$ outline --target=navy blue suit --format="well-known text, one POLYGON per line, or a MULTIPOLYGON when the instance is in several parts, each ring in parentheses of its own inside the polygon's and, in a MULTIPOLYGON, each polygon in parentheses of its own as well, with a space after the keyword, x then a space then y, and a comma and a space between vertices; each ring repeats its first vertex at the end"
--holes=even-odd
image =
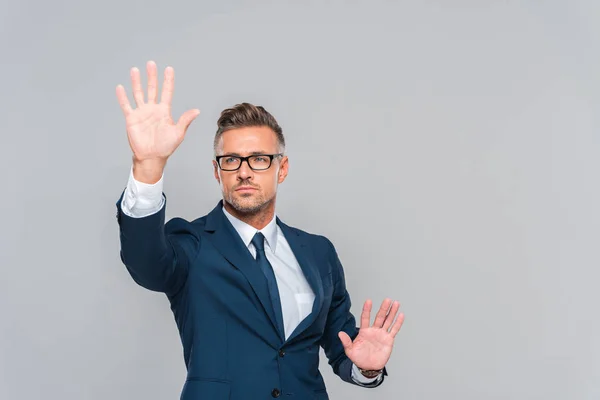
MULTIPOLYGON (((120 227, 121 259, 135 282, 147 289, 166 293, 181 337, 188 377, 181 393, 181 400, 249 400, 281 397, 287 399, 329 399, 319 369, 319 348, 323 347, 334 372, 344 381, 355 384, 351 377, 351 362, 345 354, 337 332, 344 330, 353 340, 358 332, 354 316, 350 312, 351 301, 346 289, 343 269, 333 245, 327 238, 304 232, 277 221, 316 296, 311 314, 303 320, 286 341, 278 331, 272 310, 265 276, 221 209, 222 201, 207 215, 190 222, 181 218, 173 218, 165 224, 165 206, 158 213, 142 218, 132 218, 121 212, 122 195, 117 204, 117 217, 120 227)), ((369 385, 378 386, 382 381, 369 385)))

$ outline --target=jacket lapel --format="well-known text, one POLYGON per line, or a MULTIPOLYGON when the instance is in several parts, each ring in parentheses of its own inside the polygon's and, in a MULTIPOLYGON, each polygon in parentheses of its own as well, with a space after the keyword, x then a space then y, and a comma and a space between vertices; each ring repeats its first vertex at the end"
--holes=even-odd
POLYGON ((227 219, 222 210, 222 199, 217 206, 207 215, 207 219, 205 227, 205 231, 212 232, 211 238, 212 243, 219 252, 234 266, 245 276, 262 305, 280 339, 284 341, 277 327, 266 279, 263 272, 258 266, 255 260, 250 252, 235 229, 227 219))
POLYGON ((289 337, 286 342, 290 342, 311 325, 319 314, 323 305, 323 289, 322 282, 317 265, 313 257, 310 246, 292 229, 277 218, 277 222, 301 268, 307 280, 315 295, 312 311, 298 326, 289 337))

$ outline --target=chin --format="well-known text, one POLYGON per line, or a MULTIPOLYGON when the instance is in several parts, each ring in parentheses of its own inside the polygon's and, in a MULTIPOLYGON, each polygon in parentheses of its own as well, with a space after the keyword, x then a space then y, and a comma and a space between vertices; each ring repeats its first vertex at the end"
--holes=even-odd
POLYGON ((255 213, 263 209, 267 202, 262 201, 261 202, 262 198, 258 198, 252 195, 245 195, 241 196, 239 195, 235 195, 231 197, 230 204, 240 213, 248 214, 255 213))

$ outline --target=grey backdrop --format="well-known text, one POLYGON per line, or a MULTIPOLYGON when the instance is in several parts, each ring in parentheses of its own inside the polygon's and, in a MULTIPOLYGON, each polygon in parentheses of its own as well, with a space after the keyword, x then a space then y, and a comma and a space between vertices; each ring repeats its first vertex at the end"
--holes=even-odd
POLYGON ((196 218, 212 210, 220 195, 209 163, 215 123, 221 109, 242 101, 263 105, 275 115, 287 133, 290 174, 279 193, 278 214, 291 225, 328 236, 338 246, 357 316, 366 297, 379 304, 386 295, 400 300, 407 317, 389 364, 389 378, 379 389, 367 390, 340 382, 322 358, 322 370, 333 399, 598 399, 600 395, 600 323, 597 315, 600 224, 599 199, 600 3, 592 1, 304 1, 227 1, 161 2, 157 1, 47 2, 2 2, 0 25, 2 84, 0 111, 3 228, 1 240, 0 319, 0 399, 176 399, 186 376, 180 344, 166 297, 137 287, 120 262, 115 203, 128 180, 131 156, 114 88, 120 82, 130 89, 129 68, 156 59, 162 76, 166 64, 176 68, 175 116, 192 107, 203 110, 167 167, 164 189, 169 196, 168 217, 196 218))

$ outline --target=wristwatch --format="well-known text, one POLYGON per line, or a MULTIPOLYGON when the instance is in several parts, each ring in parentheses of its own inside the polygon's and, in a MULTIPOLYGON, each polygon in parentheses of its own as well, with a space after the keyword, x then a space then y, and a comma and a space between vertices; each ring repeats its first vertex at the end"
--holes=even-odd
POLYGON ((365 370, 359 367, 360 368, 358 368, 362 375, 366 377, 367 378, 374 378, 376 377, 383 372, 383 369, 377 370, 365 370))

